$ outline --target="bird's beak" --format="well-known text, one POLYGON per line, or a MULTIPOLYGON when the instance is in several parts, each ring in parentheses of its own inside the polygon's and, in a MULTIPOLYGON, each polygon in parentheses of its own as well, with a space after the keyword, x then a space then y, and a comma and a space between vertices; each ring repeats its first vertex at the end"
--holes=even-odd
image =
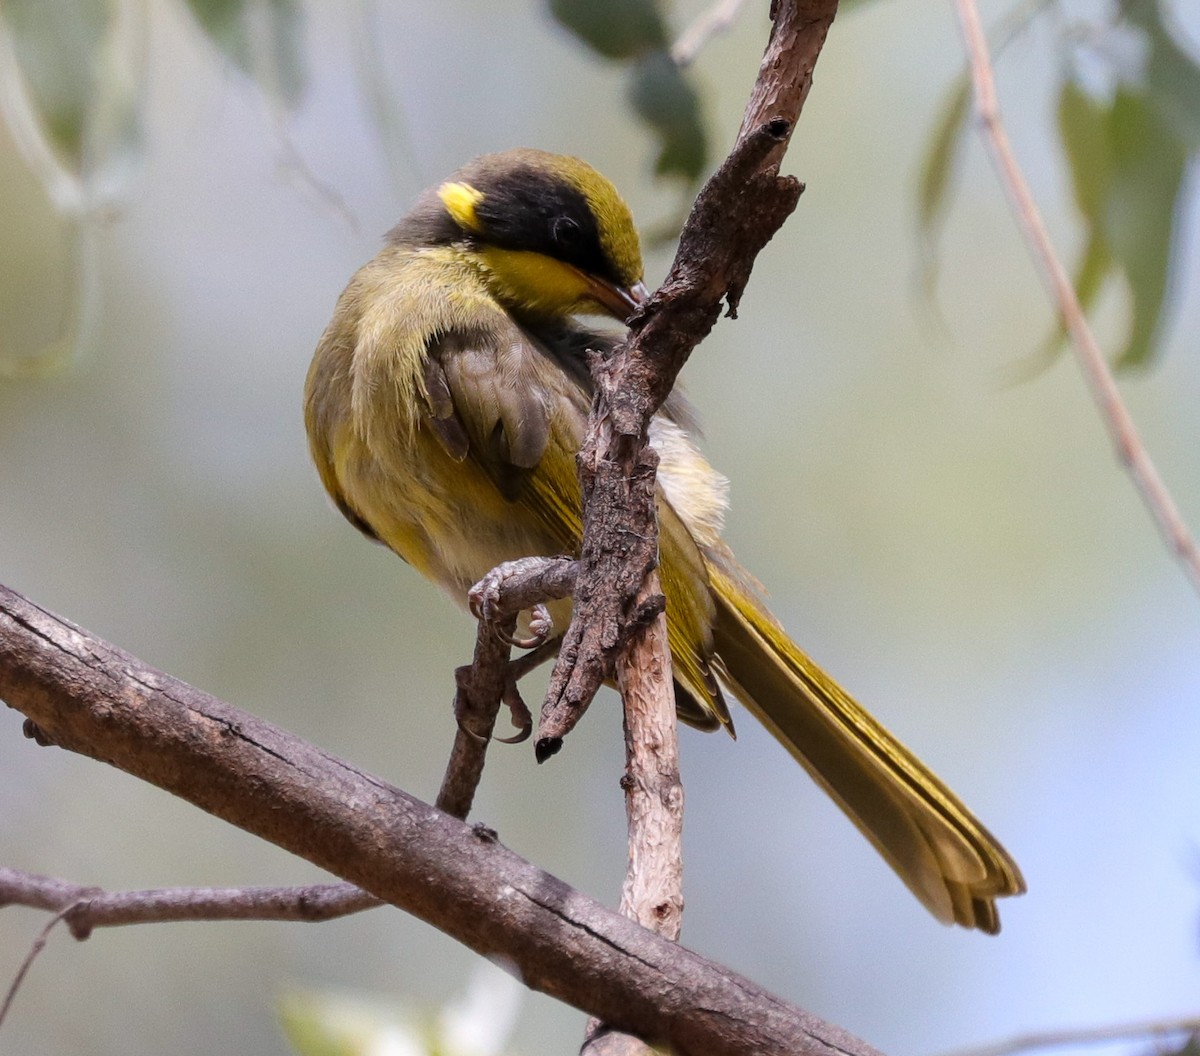
POLYGON ((591 298, 606 312, 623 323, 649 299, 649 292, 642 281, 626 287, 598 277, 589 275, 587 279, 588 292, 591 298))

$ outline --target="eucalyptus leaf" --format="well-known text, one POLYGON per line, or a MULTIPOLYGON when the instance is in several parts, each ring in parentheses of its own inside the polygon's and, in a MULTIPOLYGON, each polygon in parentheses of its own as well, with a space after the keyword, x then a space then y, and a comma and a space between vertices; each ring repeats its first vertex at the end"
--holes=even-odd
POLYGON ((1092 98, 1074 80, 1066 79, 1060 89, 1057 111, 1058 134, 1068 163, 1075 203, 1092 231, 1098 230, 1112 181, 1114 163, 1108 119, 1109 107, 1092 98))
POLYGON ((301 98, 306 82, 303 11, 299 0, 184 0, 196 20, 214 45, 243 73, 258 84, 265 94, 290 109, 295 107, 301 98))
POLYGON ((932 240, 945 215, 948 205, 949 191, 960 164, 971 101, 971 85, 968 74, 964 72, 956 80, 942 102, 921 166, 918 184, 918 215, 920 232, 928 242, 932 240))
POLYGON ((142 109, 144 104, 147 12, 144 0, 0 0, 0 107, 16 146, 54 204, 65 213, 89 214, 122 200, 142 158, 142 109))
POLYGON ((76 175, 83 169, 88 116, 95 89, 94 73, 102 43, 114 16, 113 6, 106 0, 2 0, 0 12, 33 109, 48 143, 62 164, 76 175))
POLYGON ((658 175, 680 176, 690 181, 696 181, 703 171, 707 157, 707 143, 698 97, 684 73, 665 51, 656 51, 646 55, 635 64, 629 89, 630 101, 637 114, 654 129, 661 143, 655 169, 658 175))
POLYGON ((1154 104, 1173 127, 1177 136, 1193 150, 1200 149, 1200 64, 1187 47, 1180 43, 1177 31, 1166 21, 1159 0, 1126 0, 1123 11, 1128 20, 1144 33, 1148 46, 1148 52, 1142 82, 1154 104))
POLYGON ((1189 155, 1174 126, 1162 116, 1146 94, 1128 85, 1118 88, 1109 115, 1110 141, 1113 153, 1112 179, 1104 210, 1103 229, 1106 241, 1129 286, 1132 302, 1131 333, 1117 360, 1117 366, 1143 365, 1152 357, 1163 317, 1169 305, 1176 220, 1189 155))
MULTIPOLYGON (((1113 259, 1106 243, 1098 228, 1092 226, 1080 261, 1073 277, 1073 284, 1078 302, 1085 312, 1090 309, 1105 281, 1115 270, 1113 259)), ((1018 370, 1020 377, 1026 377, 1051 365, 1059 354, 1068 335, 1064 321, 1060 316, 1053 330, 1047 337, 1038 351, 1032 358, 1027 369, 1018 370)))
MULTIPOLYGON (((1085 311, 1090 308, 1104 283, 1116 268, 1104 234, 1104 214, 1113 176, 1113 154, 1109 138, 1108 107, 1091 97, 1074 80, 1066 79, 1060 88, 1057 110, 1058 134, 1067 160, 1075 202, 1087 229, 1087 242, 1073 279, 1076 296, 1085 311)), ((1061 317, 1033 360, 1047 366, 1062 346, 1067 334, 1061 317)))
MULTIPOLYGON (((1152 358, 1169 306, 1174 264, 1175 220, 1184 189, 1190 152, 1177 127, 1160 111, 1151 93, 1130 83, 1119 86, 1110 102, 1096 100, 1070 79, 1060 89, 1058 117, 1060 139, 1069 165, 1073 194, 1087 231, 1087 242, 1073 281, 1082 308, 1089 309, 1109 275, 1121 274, 1129 292, 1131 312, 1129 334, 1115 361, 1118 367, 1142 366, 1152 358)), ((1052 351, 1065 335, 1061 323, 1047 345, 1052 351)))
POLYGON ((549 0, 549 12, 566 29, 601 56, 611 59, 629 59, 655 51, 664 51, 669 43, 666 23, 659 4, 653 0, 549 0))

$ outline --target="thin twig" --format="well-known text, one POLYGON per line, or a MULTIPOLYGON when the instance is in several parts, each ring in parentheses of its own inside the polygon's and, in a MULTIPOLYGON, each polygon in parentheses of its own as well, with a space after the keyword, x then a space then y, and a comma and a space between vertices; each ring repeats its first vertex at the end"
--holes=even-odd
POLYGON ((1107 362, 1092 333, 1069 276, 1055 252, 1048 231, 1013 152, 999 112, 989 50, 974 0, 954 0, 969 56, 978 119, 1026 241, 1039 266, 1072 341, 1075 353, 1118 455, 1171 550, 1183 566, 1194 588, 1200 593, 1200 551, 1179 510, 1151 460, 1123 400, 1107 362))
POLYGON ((987 1045, 956 1050, 943 1054, 943 1056, 1004 1056, 1035 1049, 1061 1047, 1137 1039, 1147 1039, 1171 1035, 1200 1032, 1200 1016, 1169 1020, 1151 1020, 1084 1028, 1041 1031, 1018 1035, 1003 1041, 987 1045))
POLYGON ((0 1006, 0 1026, 2 1026, 20 988, 33 962, 45 946, 52 929, 72 911, 78 903, 75 903, 64 908, 47 923, 37 937, 23 960, 0 1006))
POLYGON ((685 66, 693 62, 699 53, 712 37, 729 29, 746 0, 718 0, 695 19, 679 37, 671 49, 670 56, 676 65, 685 66))
POLYGON ((522 658, 509 660, 518 612, 567 595, 574 581, 576 563, 571 559, 529 557, 498 566, 470 590, 469 598, 478 617, 477 638, 472 664, 457 668, 454 711, 458 728, 436 803, 439 809, 459 819, 467 818, 480 780, 501 702, 509 702, 515 723, 520 715, 525 719, 514 742, 527 738, 532 722, 517 689, 517 681, 533 667, 556 654, 559 638, 544 640, 522 658))
POLYGON ((319 922, 334 919, 379 906, 381 901, 347 882, 298 886, 219 888, 170 888, 111 892, 51 877, 0 867, 0 906, 13 905, 64 912, 73 937, 85 940, 95 928, 166 922, 195 921, 268 920, 319 922))
MULTIPOLYGON (((455 738, 436 802, 437 808, 454 817, 465 819, 470 811, 486 759, 486 755, 502 700, 508 674, 510 645, 499 637, 491 623, 480 619, 477 628, 477 638, 472 664, 456 669, 456 693, 454 710, 457 723, 455 738)), ((510 630, 515 626, 515 617, 506 622, 510 630)))

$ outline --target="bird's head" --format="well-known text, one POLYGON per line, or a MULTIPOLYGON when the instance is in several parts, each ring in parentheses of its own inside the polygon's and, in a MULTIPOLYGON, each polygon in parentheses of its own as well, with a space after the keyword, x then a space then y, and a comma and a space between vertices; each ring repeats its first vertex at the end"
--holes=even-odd
POLYGON ((392 235, 398 241, 459 245, 478 260, 497 299, 514 312, 551 316, 601 312, 624 321, 647 299, 639 239, 630 210, 610 181, 581 159, 530 149, 520 149, 479 157, 459 170, 429 194, 392 235))

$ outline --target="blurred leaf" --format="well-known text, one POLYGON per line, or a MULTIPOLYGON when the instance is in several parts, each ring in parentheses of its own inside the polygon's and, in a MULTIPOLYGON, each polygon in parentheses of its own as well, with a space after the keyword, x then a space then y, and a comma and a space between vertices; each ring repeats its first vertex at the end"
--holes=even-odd
POLYGON ((918 185, 918 214, 920 231, 927 242, 931 242, 945 215, 950 187, 961 159, 964 133, 970 109, 972 88, 968 74, 964 72, 959 76, 944 100, 934 128, 929 137, 927 149, 922 162, 918 185))
MULTIPOLYGON (((1091 307, 1105 280, 1116 267, 1103 233, 1104 213, 1113 175, 1113 159, 1108 126, 1108 109, 1090 96, 1073 80, 1066 79, 1061 86, 1057 110, 1057 123, 1060 140, 1068 163, 1074 198, 1088 232, 1085 248, 1073 280, 1077 298, 1085 312, 1091 307)), ((1060 315, 1053 331, 1033 358, 1031 369, 1042 369, 1052 363, 1068 334, 1060 315)))
POLYGON ((1075 201, 1081 213, 1093 228, 1100 222, 1112 179, 1113 160, 1108 127, 1108 108, 1092 98, 1074 80, 1066 79, 1061 87, 1057 111, 1058 132, 1068 162, 1075 201))
POLYGON ((87 343, 97 304, 101 273, 95 238, 98 226, 127 192, 142 157, 142 110, 144 105, 146 8, 142 0, 0 0, 0 108, 16 147, 54 206, 67 220, 66 299, 52 339, 33 347, 8 344, 0 351, 0 376, 46 376, 74 364, 87 343))
POLYGON ((668 29, 660 0, 549 0, 548 8, 556 20, 596 53, 606 58, 630 62, 632 67, 627 92, 633 111, 655 131, 660 143, 654 171, 660 176, 682 177, 692 183, 700 178, 707 160, 706 134, 699 99, 686 74, 670 57, 668 29))
POLYGON ((549 8, 553 17, 565 28, 600 55, 612 59, 629 59, 653 51, 664 51, 668 45, 668 35, 665 20, 656 0, 550 0, 549 8))
POLYGON ((197 21, 213 43, 239 69, 258 84, 268 96, 281 102, 288 108, 294 108, 303 93, 306 81, 304 60, 303 13, 299 0, 185 0, 197 21))
POLYGON ((391 1056, 431 1056, 436 1046, 425 1029, 402 1011, 366 999, 305 992, 293 992, 282 996, 277 1005, 279 1020, 289 1043, 299 1056, 374 1056, 385 1053, 391 1056))
MULTIPOLYGON (((1069 164, 1074 197, 1087 230, 1085 249, 1075 275, 1075 290, 1083 309, 1089 309, 1108 275, 1119 271, 1128 287, 1131 304, 1130 332, 1115 361, 1118 367, 1141 366, 1151 359, 1169 302, 1174 257, 1175 219, 1187 169, 1188 151, 1175 128, 1154 105, 1148 93, 1128 85, 1120 86, 1109 104, 1095 100, 1069 79, 1061 88, 1058 111, 1060 139, 1069 164)), ((1048 355, 1058 348, 1065 335, 1061 320, 1042 352, 1048 355)))
POLYGON ((1145 66, 1143 83, 1152 100, 1180 138, 1193 150, 1200 149, 1200 64, 1176 38, 1176 34, 1164 19, 1159 0, 1125 0, 1123 11, 1127 19, 1143 31, 1149 46, 1149 53, 1145 66))
MULTIPOLYGON (((1114 263, 1107 245, 1097 229, 1092 229, 1079 264, 1073 278, 1073 285, 1081 307, 1086 313, 1094 303, 1095 299, 1105 280, 1114 270, 1114 263)), ((1056 359, 1068 335, 1063 320, 1060 315, 1054 328, 1028 362, 1019 364, 1012 374, 1013 382, 1025 381, 1051 366, 1056 359)))
POLYGON ((629 88, 630 102, 637 114, 654 129, 660 140, 660 149, 655 168, 657 175, 682 176, 689 181, 698 180, 703 171, 707 156, 707 146, 698 97, 685 75, 665 51, 656 51, 646 55, 635 64, 629 88))
POLYGON ((1177 208, 1183 188, 1188 152, 1172 125, 1163 118, 1144 93, 1123 85, 1116 93, 1109 116, 1110 141, 1113 153, 1113 174, 1104 212, 1103 234, 1117 264, 1124 273, 1133 301, 1131 333, 1117 360, 1117 366, 1143 365, 1151 358, 1169 298, 1177 208))
POLYGON ((43 133, 62 164, 77 175, 83 169, 87 122, 94 93, 99 50, 115 13, 108 0, 2 0, 0 15, 11 38, 13 53, 43 133))
POLYGON ((503 1056, 525 994, 522 985, 496 965, 484 962, 472 972, 466 991, 440 1009, 418 1010, 404 1000, 298 991, 285 994, 277 1004, 278 1015, 289 1042, 300 1056, 503 1056))
POLYGON ((1107 244, 1098 232, 1093 232, 1086 245, 1074 278, 1074 285, 1077 297, 1082 308, 1086 311, 1090 309, 1106 277, 1112 272, 1114 265, 1111 254, 1107 244))

